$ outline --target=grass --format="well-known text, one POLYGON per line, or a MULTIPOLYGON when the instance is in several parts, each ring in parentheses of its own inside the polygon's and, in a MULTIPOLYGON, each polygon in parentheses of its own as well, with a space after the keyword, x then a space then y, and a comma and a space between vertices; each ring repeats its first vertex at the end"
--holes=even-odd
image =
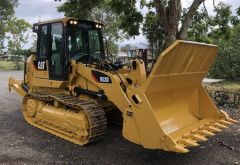
POLYGON ((223 89, 230 91, 240 91, 240 82, 233 82, 225 81, 227 82, 223 82, 218 85, 220 85, 224 88, 223 89))
MULTIPOLYGON (((11 61, 0 61, 0 69, 3 70, 16 70, 16 66, 15 62, 11 61)), ((24 67, 24 63, 22 62, 20 62, 20 67, 22 71, 24 67)))
POLYGON ((211 85, 207 84, 204 84, 205 87, 210 90, 216 90, 223 91, 236 92, 240 92, 240 82, 224 81, 223 82, 211 85))

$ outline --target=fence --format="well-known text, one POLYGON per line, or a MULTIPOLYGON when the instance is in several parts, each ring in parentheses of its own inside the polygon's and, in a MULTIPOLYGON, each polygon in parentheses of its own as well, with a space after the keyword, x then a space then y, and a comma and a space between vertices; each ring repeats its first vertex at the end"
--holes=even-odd
POLYGON ((240 92, 234 92, 224 91, 208 90, 208 91, 210 95, 214 100, 217 106, 221 107, 234 108, 240 109, 240 92))

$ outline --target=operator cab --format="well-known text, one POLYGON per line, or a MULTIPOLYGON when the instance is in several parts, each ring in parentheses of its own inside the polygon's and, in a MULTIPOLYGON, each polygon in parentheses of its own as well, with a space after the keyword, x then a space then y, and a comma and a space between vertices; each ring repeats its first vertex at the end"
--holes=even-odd
POLYGON ((100 60, 105 58, 104 47, 103 39, 101 30, 104 24, 90 21, 79 20, 71 18, 64 18, 51 21, 38 23, 33 25, 33 32, 37 33, 37 57, 35 66, 39 70, 48 70, 49 74, 49 79, 63 81, 67 80, 68 72, 67 64, 71 60, 88 64, 94 63, 95 61, 100 60))

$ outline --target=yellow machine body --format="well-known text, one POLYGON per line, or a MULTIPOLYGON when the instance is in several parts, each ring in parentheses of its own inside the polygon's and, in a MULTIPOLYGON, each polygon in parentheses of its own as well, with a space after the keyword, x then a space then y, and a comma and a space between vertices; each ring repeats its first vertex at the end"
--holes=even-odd
MULTIPOLYGON (((101 119, 95 122, 103 124, 95 126, 93 123, 94 116, 87 105, 94 103, 95 110, 101 108, 107 113, 110 111, 120 111, 123 119, 123 137, 132 142, 141 145, 145 148, 185 153, 189 151, 189 147, 198 146, 198 142, 206 141, 208 137, 212 136, 223 129, 238 121, 232 119, 223 111, 217 108, 202 85, 202 80, 207 74, 210 66, 214 63, 217 53, 217 46, 200 43, 184 41, 176 41, 171 46, 161 53, 153 69, 147 78, 143 61, 138 59, 133 60, 132 66, 114 70, 99 69, 96 63, 86 65, 82 62, 78 62, 74 60, 69 61, 70 70, 66 81, 52 80, 49 77, 49 68, 47 67, 45 71, 37 70, 33 63, 37 57, 35 54, 27 58, 24 84, 27 85, 28 90, 24 90, 22 81, 17 81, 12 78, 9 79, 9 87, 17 91, 19 95, 24 96, 23 107, 23 113, 25 118, 30 124, 63 138, 80 145, 86 144, 91 140, 105 133, 105 119, 101 119), (86 103, 79 102, 76 100, 91 101, 86 103), (96 132, 95 127, 101 128, 96 132)), ((102 112, 96 112, 97 114, 103 117, 102 112)), ((68 20, 73 18, 66 18, 62 21, 68 20)), ((46 59, 46 63, 51 62, 46 59)), ((64 23, 66 27, 68 23, 64 23)))

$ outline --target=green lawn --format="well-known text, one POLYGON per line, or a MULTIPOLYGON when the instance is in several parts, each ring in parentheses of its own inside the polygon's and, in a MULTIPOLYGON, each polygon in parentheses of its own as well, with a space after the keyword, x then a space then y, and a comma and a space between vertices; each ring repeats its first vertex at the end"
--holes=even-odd
MULTIPOLYGON (((0 69, 3 70, 16 70, 16 66, 15 62, 11 61, 0 61, 0 69)), ((20 67, 22 71, 24 67, 24 62, 20 62, 20 67)))

